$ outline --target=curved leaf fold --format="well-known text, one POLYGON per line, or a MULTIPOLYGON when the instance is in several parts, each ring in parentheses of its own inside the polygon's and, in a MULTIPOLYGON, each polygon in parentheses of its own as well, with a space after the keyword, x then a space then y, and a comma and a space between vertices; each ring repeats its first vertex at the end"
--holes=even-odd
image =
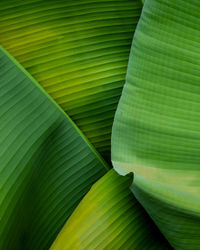
POLYGON ((112 158, 115 168, 121 173, 134 172, 134 182, 132 190, 137 198, 148 212, 175 249, 200 249, 200 128, 200 39, 199 21, 200 17, 200 2, 196 0, 188 1, 179 0, 175 1, 171 0, 162 1, 154 0, 147 0, 144 5, 141 17, 133 41, 126 82, 116 114, 113 130, 112 143, 112 158))

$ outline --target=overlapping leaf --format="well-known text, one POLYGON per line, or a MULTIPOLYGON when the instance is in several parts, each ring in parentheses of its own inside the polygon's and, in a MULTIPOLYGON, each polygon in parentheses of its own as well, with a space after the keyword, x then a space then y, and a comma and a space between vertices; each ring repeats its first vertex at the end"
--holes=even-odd
POLYGON ((81 0, 77 1, 69 0, 52 0, 48 1, 40 0, 28 0, 24 1, 8 0, 0 0, 0 14, 1 18, 0 27, 0 42, 32 75, 70 116, 73 120, 100 152, 110 158, 110 135, 114 114, 124 82, 131 42, 134 30, 139 18, 142 5, 140 0, 81 0))
POLYGON ((144 210, 131 193, 129 189, 132 179, 132 177, 120 177, 114 170, 110 170, 107 174, 98 181, 91 189, 78 206, 58 236, 50 250, 79 249, 85 249, 89 250, 96 249, 156 249, 170 249, 168 244, 144 210))
POLYGON ((126 82, 117 112, 114 124, 112 141, 113 145, 112 157, 115 168, 121 173, 134 172, 134 182, 132 190, 137 198, 143 205, 175 249, 200 249, 200 28, 200 2, 196 0, 187 1, 179 0, 175 1, 171 0, 149 0, 145 3, 133 42, 126 82))
POLYGON ((78 203, 90 188, 92 184, 98 180, 108 169, 107 165, 100 157, 75 125, 59 106, 46 94, 40 86, 4 49, 0 48, 0 249, 47 249, 52 242, 59 231, 78 203))

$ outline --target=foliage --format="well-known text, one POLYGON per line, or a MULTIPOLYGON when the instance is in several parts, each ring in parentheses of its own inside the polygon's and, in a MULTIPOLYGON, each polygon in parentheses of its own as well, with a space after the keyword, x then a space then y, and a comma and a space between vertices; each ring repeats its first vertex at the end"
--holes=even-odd
POLYGON ((79 0, 75 1, 69 0, 29 0, 25 1, 1 0, 0 5, 0 57, 0 241, 0 249, 50 249, 54 250, 71 249, 193 249, 200 249, 200 182, 199 165, 200 149, 199 111, 200 47, 199 38, 200 2, 196 0, 187 1, 181 0, 79 0), (113 170, 111 169, 111 146, 113 170))

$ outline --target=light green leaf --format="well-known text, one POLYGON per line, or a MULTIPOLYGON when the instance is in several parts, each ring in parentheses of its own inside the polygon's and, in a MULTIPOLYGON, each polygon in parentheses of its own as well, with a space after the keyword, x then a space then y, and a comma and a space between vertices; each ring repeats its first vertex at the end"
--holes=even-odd
POLYGON ((51 244, 67 219, 82 198, 90 188, 92 184, 98 180, 108 169, 106 164, 75 125, 65 113, 45 92, 40 86, 4 49, 0 48, 0 163, 0 249, 47 249, 51 244))
POLYGON ((114 115, 124 82, 131 42, 135 28, 139 18, 142 5, 140 0, 80 0, 76 1, 70 0, 52 0, 48 1, 40 0, 28 0, 24 1, 8 0, 0 0, 0 14, 1 18, 0 27, 0 42, 31 74, 69 115, 72 119, 101 153, 110 159, 110 136, 114 115))
POLYGON ((200 13, 200 2, 196 0, 187 1, 179 0, 175 1, 171 0, 162 1, 154 0, 148 0, 145 4, 133 41, 128 70, 127 79, 116 115, 113 129, 112 146, 112 156, 114 167, 121 173, 134 172, 134 182, 132 190, 137 198, 148 212, 175 249, 200 249, 200 31, 199 27, 200 13))
POLYGON ((118 175, 114 170, 111 170, 96 183, 92 187, 88 194, 83 199, 65 225, 52 246, 50 250, 79 249, 85 249, 89 250, 96 249, 149 249, 154 250, 163 249, 170 249, 168 244, 144 210, 131 193, 129 187, 131 183, 132 177, 123 177, 118 175))

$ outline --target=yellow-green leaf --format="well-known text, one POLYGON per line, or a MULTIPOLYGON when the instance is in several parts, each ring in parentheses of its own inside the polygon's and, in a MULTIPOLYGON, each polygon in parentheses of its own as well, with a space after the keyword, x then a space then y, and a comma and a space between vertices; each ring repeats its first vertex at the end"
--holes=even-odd
POLYGON ((83 199, 65 225, 52 246, 50 250, 79 249, 85 250, 100 249, 142 249, 146 250, 171 249, 168 243, 161 234, 144 210, 134 197, 129 188, 133 177, 123 177, 118 175, 114 170, 111 170, 96 183, 92 187, 88 194, 83 199))

